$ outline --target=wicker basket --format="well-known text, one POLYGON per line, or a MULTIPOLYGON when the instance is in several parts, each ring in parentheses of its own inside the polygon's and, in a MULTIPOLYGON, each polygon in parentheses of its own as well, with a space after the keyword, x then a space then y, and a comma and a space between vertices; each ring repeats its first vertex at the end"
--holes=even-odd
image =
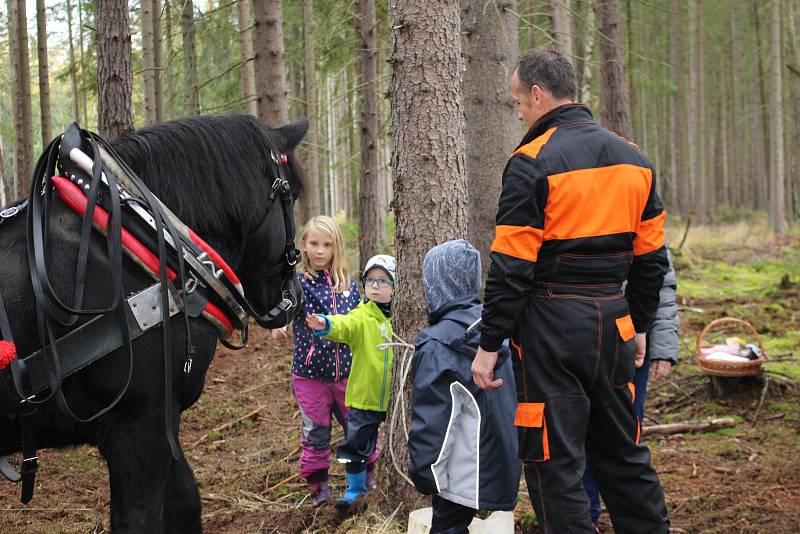
POLYGON ((766 355, 761 337, 753 326, 745 320, 731 317, 724 317, 710 322, 702 331, 697 338, 696 353, 699 364, 704 373, 715 376, 730 377, 743 377, 758 376, 761 372, 762 365, 766 360, 766 355), (704 346, 704 339, 709 333, 723 325, 729 327, 732 323, 748 331, 755 339, 762 352, 761 356, 757 359, 744 362, 732 362, 709 360, 702 354, 700 349, 704 346))

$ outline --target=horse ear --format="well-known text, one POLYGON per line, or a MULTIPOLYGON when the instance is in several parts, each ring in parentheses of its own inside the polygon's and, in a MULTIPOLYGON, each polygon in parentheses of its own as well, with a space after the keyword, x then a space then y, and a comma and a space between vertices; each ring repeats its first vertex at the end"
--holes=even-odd
POLYGON ((282 126, 276 129, 287 141, 286 150, 291 151, 298 145, 309 129, 309 121, 306 119, 301 119, 299 120, 282 126))

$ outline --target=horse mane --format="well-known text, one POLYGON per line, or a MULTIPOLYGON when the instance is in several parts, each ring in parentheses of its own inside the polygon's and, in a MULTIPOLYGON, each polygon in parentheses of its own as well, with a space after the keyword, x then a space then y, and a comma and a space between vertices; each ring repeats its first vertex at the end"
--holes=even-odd
MULTIPOLYGON (((170 207, 188 225, 197 231, 213 235, 239 235, 264 214, 254 207, 263 205, 275 178, 271 156, 272 150, 287 152, 286 140, 277 132, 250 115, 231 114, 223 116, 203 116, 179 119, 144 128, 114 143, 114 147, 125 161, 163 202, 170 207)), ((286 174, 296 195, 302 190, 303 172, 290 151, 288 155, 291 172, 286 174)))

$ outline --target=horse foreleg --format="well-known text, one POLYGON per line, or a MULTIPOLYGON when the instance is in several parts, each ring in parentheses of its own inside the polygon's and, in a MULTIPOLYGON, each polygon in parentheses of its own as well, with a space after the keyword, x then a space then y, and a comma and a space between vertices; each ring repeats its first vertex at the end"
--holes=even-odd
POLYGON ((194 534, 202 532, 201 519, 201 503, 195 478, 181 450, 178 461, 173 463, 167 478, 164 529, 165 533, 174 534, 194 534))
POLYGON ((168 444, 163 434, 163 425, 158 414, 155 416, 116 425, 99 446, 100 451, 106 460, 108 465, 111 493, 111 530, 113 534, 137 534, 146 533, 161 534, 164 530, 164 499, 168 473, 173 462, 168 444))

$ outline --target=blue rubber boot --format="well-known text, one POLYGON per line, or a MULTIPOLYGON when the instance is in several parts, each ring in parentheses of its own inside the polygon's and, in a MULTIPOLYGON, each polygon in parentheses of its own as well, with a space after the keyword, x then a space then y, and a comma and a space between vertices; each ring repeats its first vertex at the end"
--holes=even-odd
POLYGON ((356 473, 347 473, 346 475, 347 487, 343 496, 336 500, 335 507, 339 510, 344 510, 350 508, 355 502, 359 498, 367 493, 367 487, 366 483, 367 479, 367 470, 356 473))

